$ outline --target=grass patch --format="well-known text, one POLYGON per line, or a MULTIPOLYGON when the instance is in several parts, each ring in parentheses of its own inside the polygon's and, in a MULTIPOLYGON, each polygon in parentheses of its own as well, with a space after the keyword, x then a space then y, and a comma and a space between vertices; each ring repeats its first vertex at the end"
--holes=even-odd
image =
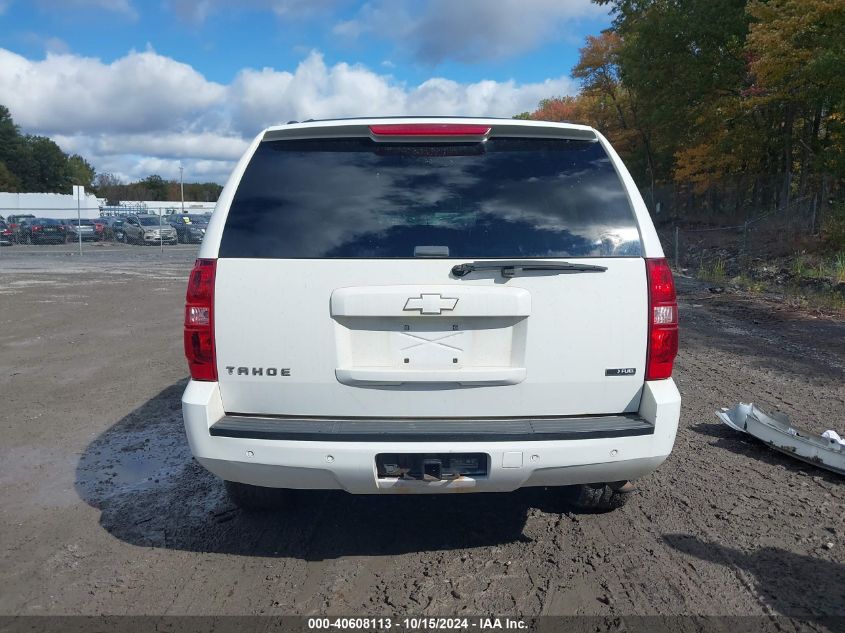
POLYGON ((712 282, 724 282, 726 278, 726 267, 724 259, 720 258, 709 264, 702 263, 697 275, 701 279, 712 282))
POLYGON ((804 279, 814 279, 829 280, 833 285, 845 283, 845 251, 841 251, 830 257, 811 255, 804 252, 796 253, 789 268, 791 276, 797 281, 804 279))
POLYGON ((811 308, 845 315, 845 294, 835 289, 831 290, 809 290, 796 285, 791 285, 786 288, 784 295, 787 304, 806 309, 811 308))
POLYGON ((845 283, 845 250, 837 254, 833 262, 833 280, 835 284, 845 283))

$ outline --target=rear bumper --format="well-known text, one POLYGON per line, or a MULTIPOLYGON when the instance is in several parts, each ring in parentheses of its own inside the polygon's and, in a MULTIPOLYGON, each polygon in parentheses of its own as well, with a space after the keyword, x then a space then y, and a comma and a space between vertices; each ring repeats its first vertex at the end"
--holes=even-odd
POLYGON ((554 486, 635 479, 654 471, 672 451, 680 412, 680 396, 672 379, 645 383, 638 415, 528 420, 463 420, 456 433, 455 421, 412 421, 419 431, 408 430, 409 421, 309 420, 231 417, 224 414, 217 383, 190 382, 182 398, 183 416, 191 451, 205 468, 224 479, 262 486, 307 489, 340 489, 359 494, 375 493, 492 492, 510 491, 524 486, 554 486), (414 481, 377 477, 375 456, 380 453, 484 453, 490 456, 488 476, 447 481, 414 481))

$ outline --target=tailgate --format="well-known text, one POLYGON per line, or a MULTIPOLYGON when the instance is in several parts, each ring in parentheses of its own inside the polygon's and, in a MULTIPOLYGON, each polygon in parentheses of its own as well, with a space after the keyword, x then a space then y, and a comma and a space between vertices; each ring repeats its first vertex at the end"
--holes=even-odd
POLYGON ((476 417, 604 414, 637 411, 646 354, 647 302, 645 267, 642 258, 612 258, 589 261, 608 268, 603 274, 529 275, 502 282, 497 274, 456 282, 448 273, 457 260, 392 262, 388 267, 379 261, 345 261, 341 267, 332 261, 222 259, 218 261, 215 312, 219 382, 225 411, 238 413, 328 416, 476 417))
POLYGON ((558 137, 516 136, 514 124, 496 121, 477 125, 444 123, 371 125, 345 122, 343 128, 318 128, 283 139, 269 134, 258 144, 236 187, 219 240, 214 315, 218 376, 224 408, 229 413, 302 416, 447 418, 613 414, 638 410, 646 356, 648 296, 642 239, 629 195, 610 156, 592 131, 551 129, 558 137), (498 262, 519 262, 511 274, 504 274, 498 262), (452 268, 468 264, 476 268, 465 276, 452 268))

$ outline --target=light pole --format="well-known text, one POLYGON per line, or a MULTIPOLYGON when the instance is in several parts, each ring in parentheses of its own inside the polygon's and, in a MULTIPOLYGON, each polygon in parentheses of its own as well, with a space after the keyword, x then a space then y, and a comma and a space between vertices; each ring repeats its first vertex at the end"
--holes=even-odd
POLYGON ((180 162, 179 170, 180 172, 180 181, 181 203, 181 209, 183 215, 185 211, 184 208, 184 194, 183 171, 183 167, 180 162))

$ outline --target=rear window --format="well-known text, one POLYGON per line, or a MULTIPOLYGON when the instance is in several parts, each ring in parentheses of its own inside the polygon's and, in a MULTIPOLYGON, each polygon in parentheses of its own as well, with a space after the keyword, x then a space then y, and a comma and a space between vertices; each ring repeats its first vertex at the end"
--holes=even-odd
POLYGON ((601 144, 595 141, 500 138, 472 144, 377 143, 368 138, 263 141, 248 165, 234 197, 223 233, 219 256, 238 258, 406 258, 420 251, 461 258, 608 257, 641 256, 642 250, 635 218, 621 180, 601 144))

